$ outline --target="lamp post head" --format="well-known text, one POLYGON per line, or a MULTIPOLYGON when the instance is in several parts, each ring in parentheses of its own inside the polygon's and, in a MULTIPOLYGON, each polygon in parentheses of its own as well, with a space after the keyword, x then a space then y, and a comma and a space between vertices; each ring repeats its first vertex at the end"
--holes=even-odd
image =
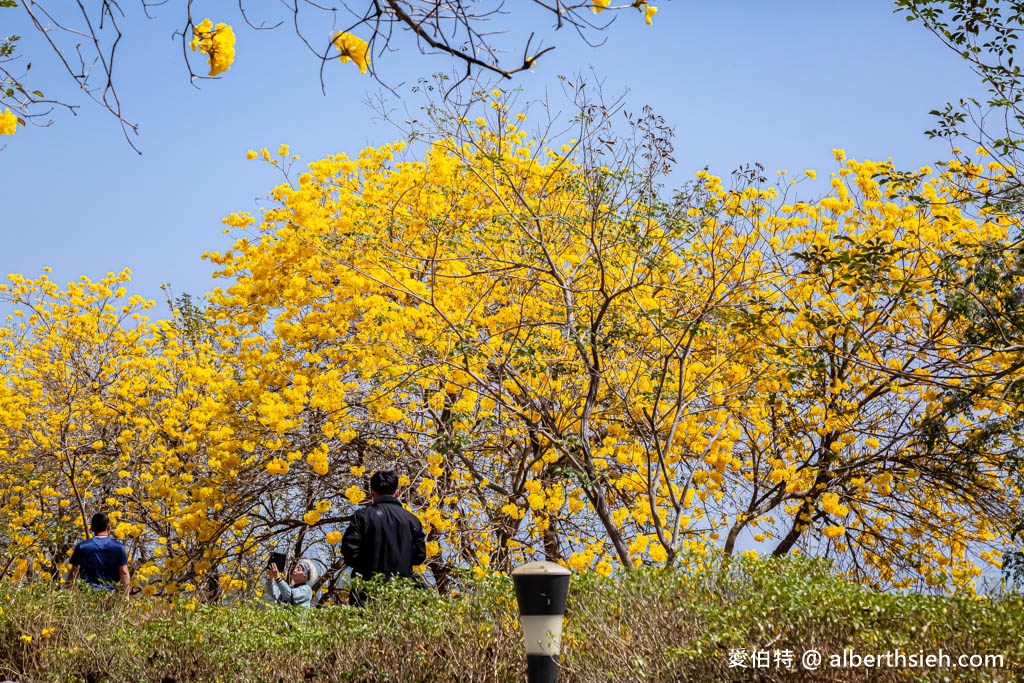
POLYGON ((511 572, 512 576, 527 574, 529 575, 538 574, 563 575, 567 576, 571 574, 570 570, 557 563, 546 561, 538 561, 525 564, 518 567, 511 572))

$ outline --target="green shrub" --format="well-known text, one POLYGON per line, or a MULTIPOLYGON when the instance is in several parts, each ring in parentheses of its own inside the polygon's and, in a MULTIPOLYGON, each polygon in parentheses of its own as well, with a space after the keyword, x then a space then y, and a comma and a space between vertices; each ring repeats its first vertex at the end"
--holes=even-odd
MULTIPOLYGON (((1014 593, 984 600, 876 592, 835 578, 824 563, 792 559, 721 562, 704 571, 636 570, 614 577, 574 576, 566 615, 562 660, 562 681, 714 681, 718 680, 807 681, 1008 681, 1024 675, 1024 599, 1014 593), (798 657, 811 647, 826 655, 841 655, 845 647, 863 655, 899 650, 905 653, 996 654, 1004 656, 1004 668, 961 669, 876 667, 803 669, 798 657), (793 652, 793 666, 772 665, 754 670, 730 665, 730 651, 793 652)), ((362 610, 337 605, 307 611, 257 603, 173 607, 139 598, 126 607, 111 597, 93 592, 55 592, 43 586, 0 589, 0 679, 27 681, 146 681, 157 683, 196 681, 522 681, 525 658, 510 578, 495 575, 481 579, 461 577, 449 597, 398 583, 368 587, 372 598, 362 610)))

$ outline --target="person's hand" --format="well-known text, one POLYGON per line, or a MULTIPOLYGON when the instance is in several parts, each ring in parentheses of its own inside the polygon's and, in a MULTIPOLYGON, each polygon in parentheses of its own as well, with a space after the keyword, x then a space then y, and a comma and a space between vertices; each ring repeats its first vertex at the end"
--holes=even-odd
POLYGON ((270 563, 267 570, 267 575, 270 580, 276 580, 280 577, 280 573, 275 563, 270 563))

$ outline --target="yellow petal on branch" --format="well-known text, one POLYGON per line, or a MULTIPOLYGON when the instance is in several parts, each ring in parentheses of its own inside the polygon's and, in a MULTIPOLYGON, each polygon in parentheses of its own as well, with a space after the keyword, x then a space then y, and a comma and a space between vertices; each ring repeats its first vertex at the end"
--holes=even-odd
POLYGON ((355 35, 344 31, 336 34, 333 40, 333 44, 340 52, 339 59, 343 64, 348 63, 351 59, 357 66, 362 74, 366 74, 370 63, 369 52, 369 46, 367 42, 355 35))

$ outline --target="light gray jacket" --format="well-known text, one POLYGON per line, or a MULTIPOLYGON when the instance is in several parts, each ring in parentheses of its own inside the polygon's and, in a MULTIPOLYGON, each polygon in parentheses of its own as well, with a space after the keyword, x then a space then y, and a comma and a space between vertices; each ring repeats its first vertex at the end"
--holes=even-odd
POLYGON ((267 589, 266 594, 270 596, 275 603, 305 607, 311 607, 312 599, 312 589, 306 584, 302 584, 294 586, 290 586, 282 577, 275 580, 267 579, 267 589))

